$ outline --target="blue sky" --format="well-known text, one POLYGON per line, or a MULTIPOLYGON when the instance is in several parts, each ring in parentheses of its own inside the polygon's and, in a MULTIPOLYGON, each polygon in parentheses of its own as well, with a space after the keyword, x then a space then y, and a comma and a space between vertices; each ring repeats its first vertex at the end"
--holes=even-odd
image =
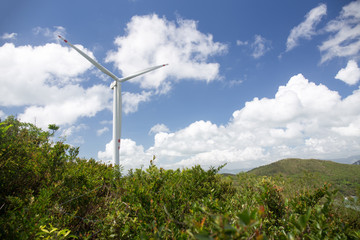
POLYGON ((360 36, 360 1, 284 1, 247 0, 239 1, 164 1, 127 0, 119 1, 24 1, 4 0, 0 5, 0 118, 12 115, 45 129, 49 123, 59 124, 58 138, 65 137, 67 142, 80 148, 80 156, 106 162, 111 162, 112 116, 112 101, 111 80, 56 37, 59 33, 120 77, 154 65, 168 63, 167 67, 122 84, 123 98, 123 118, 120 160, 125 169, 146 166, 154 154, 157 158, 156 163, 165 168, 189 167, 198 164, 206 167, 228 163, 227 168, 251 168, 290 157, 330 159, 360 155, 360 92, 359 88, 360 72, 359 66, 360 36))

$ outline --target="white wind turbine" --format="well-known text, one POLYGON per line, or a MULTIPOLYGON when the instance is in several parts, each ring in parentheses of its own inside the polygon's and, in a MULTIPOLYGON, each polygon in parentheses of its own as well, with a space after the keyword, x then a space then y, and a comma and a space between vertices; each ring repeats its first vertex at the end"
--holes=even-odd
POLYGON ((121 131, 121 122, 122 106, 121 87, 121 83, 143 74, 147 73, 156 69, 166 66, 167 64, 160 65, 148 68, 138 72, 134 74, 120 79, 107 69, 101 65, 82 51, 73 45, 65 39, 59 35, 58 37, 60 38, 71 47, 74 49, 101 71, 111 77, 114 81, 110 86, 113 90, 113 162, 115 167, 119 167, 119 161, 120 163, 119 156, 120 145, 121 131))

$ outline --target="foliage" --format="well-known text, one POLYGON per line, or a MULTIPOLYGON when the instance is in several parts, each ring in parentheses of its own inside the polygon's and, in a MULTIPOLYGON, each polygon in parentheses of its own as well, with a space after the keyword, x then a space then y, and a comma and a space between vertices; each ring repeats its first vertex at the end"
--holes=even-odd
POLYGON ((58 230, 58 228, 53 227, 50 223, 50 229, 46 229, 46 226, 40 226, 40 228, 41 232, 37 233, 36 238, 39 239, 60 239, 58 240, 69 238, 67 237, 75 238, 76 240, 76 236, 70 235, 69 235, 71 231, 66 229, 60 230, 58 230))
POLYGON ((102 164, 92 159, 88 160, 77 157, 78 149, 70 146, 61 141, 52 142, 52 137, 57 129, 55 124, 47 132, 11 117, 0 123, 0 227, 0 239, 191 239, 360 239, 359 204, 357 198, 351 199, 351 209, 348 201, 345 205, 335 197, 337 193, 327 184, 312 183, 310 174, 300 177, 295 182, 293 178, 282 176, 266 177, 245 173, 227 177, 217 173, 223 166, 206 170, 197 165, 188 169, 166 170, 155 165, 155 158, 151 160, 148 168, 131 170, 124 176, 110 166, 102 164))

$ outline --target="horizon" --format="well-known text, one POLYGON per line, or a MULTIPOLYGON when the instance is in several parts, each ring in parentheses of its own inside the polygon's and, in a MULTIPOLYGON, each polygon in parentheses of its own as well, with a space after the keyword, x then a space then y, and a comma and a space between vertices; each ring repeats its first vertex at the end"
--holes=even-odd
POLYGON ((296 2, 280 1, 230 1, 225 4, 217 0, 207 4, 205 11, 203 1, 168 2, 164 0, 149 2, 141 0, 109 1, 107 5, 84 1, 43 2, 39 1, 17 3, 10 0, 2 1, 0 32, 0 119, 13 115, 23 121, 33 123, 46 130, 49 123, 60 126, 56 138, 65 137, 67 143, 80 147, 80 157, 91 158, 108 163, 112 160, 112 100, 111 79, 94 67, 75 51, 61 42, 57 36, 61 35, 120 78, 154 65, 169 63, 167 67, 130 80, 122 84, 123 107, 120 164, 126 169, 147 166, 152 157, 156 156, 155 164, 164 168, 179 168, 199 165, 203 167, 218 166, 226 163, 233 169, 254 168, 287 158, 343 159, 360 155, 360 70, 359 65, 360 39, 360 1, 307 1, 296 2))

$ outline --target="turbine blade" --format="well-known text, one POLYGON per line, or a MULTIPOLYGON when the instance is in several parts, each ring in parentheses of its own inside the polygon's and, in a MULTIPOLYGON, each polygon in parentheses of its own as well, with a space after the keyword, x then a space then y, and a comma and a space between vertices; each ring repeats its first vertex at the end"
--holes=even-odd
POLYGON ((93 59, 82 51, 73 45, 61 36, 59 35, 57 36, 61 39, 71 47, 74 49, 91 63, 101 71, 109 76, 116 81, 119 81, 120 79, 107 69, 93 59))
POLYGON ((163 67, 167 66, 169 64, 163 64, 161 65, 160 65, 148 68, 138 72, 126 77, 119 79, 120 82, 123 82, 131 79, 138 76, 149 72, 157 69, 163 67))

